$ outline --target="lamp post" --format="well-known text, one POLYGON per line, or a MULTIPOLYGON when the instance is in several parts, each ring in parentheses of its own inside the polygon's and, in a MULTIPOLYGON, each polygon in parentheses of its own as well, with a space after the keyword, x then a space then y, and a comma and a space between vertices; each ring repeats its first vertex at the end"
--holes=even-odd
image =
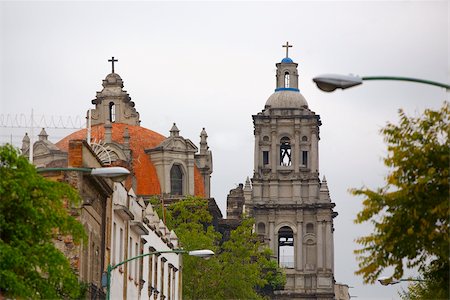
POLYGON ((106 278, 106 299, 109 300, 110 298, 110 290, 111 276, 111 272, 118 267, 130 261, 131 261, 148 256, 156 254, 171 253, 181 254, 186 253, 191 256, 194 256, 204 258, 208 258, 214 255, 214 251, 206 249, 202 250, 195 250, 191 251, 180 249, 175 249, 172 250, 155 251, 139 255, 128 259, 118 263, 119 264, 113 265, 109 264, 107 267, 106 278))
POLYGON ((326 92, 331 92, 339 88, 344 89, 359 85, 363 83, 363 81, 374 80, 383 80, 406 81, 413 82, 436 86, 445 88, 448 91, 450 91, 450 85, 438 82, 427 80, 415 78, 406 77, 388 76, 373 76, 361 77, 353 75, 327 74, 325 75, 321 75, 314 78, 313 79, 319 89, 326 92))
POLYGON ((57 171, 75 171, 88 173, 93 176, 103 177, 108 178, 116 182, 120 182, 124 180, 131 172, 125 168, 121 167, 112 167, 90 168, 72 168, 37 168, 37 172, 39 173, 57 171))
POLYGON ((388 277, 381 277, 376 280, 381 284, 384 285, 384 286, 397 284, 401 282, 422 282, 426 280, 418 279, 411 279, 413 278, 401 279, 393 280, 392 278, 388 277))

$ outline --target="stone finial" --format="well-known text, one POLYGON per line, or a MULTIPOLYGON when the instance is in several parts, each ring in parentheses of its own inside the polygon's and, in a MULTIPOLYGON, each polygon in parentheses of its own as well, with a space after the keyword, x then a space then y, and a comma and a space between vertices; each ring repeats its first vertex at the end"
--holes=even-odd
POLYGON ((22 153, 24 153, 29 150, 30 144, 30 139, 27 133, 26 132, 22 140, 22 145, 21 149, 22 153))
POLYGON ((39 141, 43 141, 48 139, 48 135, 45 130, 45 128, 42 128, 42 129, 38 136, 39 137, 39 141))
POLYGON ((173 137, 178 137, 179 135, 179 130, 176 125, 176 123, 173 123, 173 125, 171 129, 170 130, 170 136, 173 137))
POLYGON ((104 126, 105 132, 105 143, 111 143, 112 141, 112 124, 108 121, 107 121, 104 126))
POLYGON ((244 191, 249 190, 251 190, 251 183, 249 178, 248 175, 245 182, 244 191))
POLYGON ((205 130, 205 128, 203 128, 200 134, 200 153, 203 154, 207 151, 209 147, 208 148, 207 140, 208 136, 205 130))
POLYGON ((329 190, 327 184, 326 177, 324 176, 321 183, 320 190, 320 191, 324 191, 328 192, 329 190))

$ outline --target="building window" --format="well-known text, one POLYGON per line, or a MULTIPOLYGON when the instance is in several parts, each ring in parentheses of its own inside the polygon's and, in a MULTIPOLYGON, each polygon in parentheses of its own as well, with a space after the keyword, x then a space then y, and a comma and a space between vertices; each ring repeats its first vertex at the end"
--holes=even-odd
POLYGON ((285 72, 284 77, 284 86, 285 88, 289 88, 290 86, 290 76, 289 72, 285 72))
POLYGON ((295 268, 294 261, 294 238, 292 229, 287 226, 283 226, 278 232, 278 255, 279 263, 280 267, 287 268, 295 268))
POLYGON ((268 165, 269 163, 269 151, 263 151, 263 165, 268 165))
POLYGON ((307 167, 308 165, 308 151, 302 151, 302 166, 307 167))
POLYGON ((160 263, 161 270, 160 275, 161 287, 160 291, 161 297, 161 299, 163 299, 165 298, 164 289, 164 275, 165 263, 167 260, 166 258, 162 257, 161 260, 161 265, 160 263))
POLYGON ((155 292, 158 291, 158 276, 157 278, 158 272, 158 256, 155 256, 155 257, 154 261, 155 259, 154 272, 154 277, 153 275, 154 282, 153 284, 155 292))
POLYGON ((123 252, 123 245, 124 237, 123 228, 120 228, 119 245, 119 260, 121 263, 124 259, 123 252))
POLYGON ((109 119, 111 123, 114 123, 116 119, 116 108, 114 102, 110 102, 109 105, 109 119))
POLYGON ((116 263, 116 244, 117 236, 116 238, 117 232, 117 226, 115 222, 113 224, 113 233, 112 250, 112 264, 115 265, 116 263))
POLYGON ((291 148, 290 139, 287 137, 283 137, 280 141, 280 165, 283 166, 291 166, 291 148))
MULTIPOLYGON (((134 261, 135 267, 134 265, 135 270, 134 270, 135 272, 134 277, 136 282, 138 282, 139 276, 138 277, 139 273, 139 263, 140 259, 135 259, 134 261)), ((135 246, 135 256, 137 256, 139 252, 138 246, 139 247, 138 243, 136 241, 135 246)))
POLYGON ((259 224, 258 222, 257 231, 258 235, 265 235, 265 224, 261 222, 259 224))
MULTIPOLYGON (((153 265, 154 255, 150 255, 149 257, 148 268, 148 294, 151 295, 153 291, 153 265)), ((154 252, 155 250, 155 249, 150 247, 149 249, 149 253, 154 252)))
POLYGON ((170 172, 171 186, 171 194, 174 195, 182 195, 183 193, 183 175, 182 170, 180 165, 173 165, 170 172))
MULTIPOLYGON (((133 251, 133 240, 131 236, 129 239, 129 247, 128 259, 132 258, 133 256, 132 249, 133 251)), ((128 262, 128 275, 130 280, 133 279, 133 262, 128 262)))

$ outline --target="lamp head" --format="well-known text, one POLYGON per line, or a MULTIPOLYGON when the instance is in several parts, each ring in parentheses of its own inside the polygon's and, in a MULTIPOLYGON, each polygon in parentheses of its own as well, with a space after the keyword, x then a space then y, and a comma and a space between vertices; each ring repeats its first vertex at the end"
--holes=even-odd
POLYGON ((91 174, 91 175, 96 176, 105 177, 109 178, 115 182, 120 182, 126 179, 130 173, 130 171, 125 168, 121 167, 104 167, 102 168, 96 168, 92 169, 91 174))
POLYGON ((206 259, 211 257, 212 256, 216 254, 211 250, 205 249, 201 250, 196 250, 190 251, 189 250, 188 255, 193 256, 204 258, 206 259))
POLYGON ((314 78, 313 79, 319 89, 326 92, 331 92, 338 88, 343 89, 349 88, 357 85, 362 84, 362 78, 356 76, 350 75, 328 74, 324 74, 326 75, 321 75, 314 78))
POLYGON ((385 286, 390 285, 396 284, 400 282, 399 280, 394 280, 390 277, 379 277, 377 280, 379 283, 385 286))

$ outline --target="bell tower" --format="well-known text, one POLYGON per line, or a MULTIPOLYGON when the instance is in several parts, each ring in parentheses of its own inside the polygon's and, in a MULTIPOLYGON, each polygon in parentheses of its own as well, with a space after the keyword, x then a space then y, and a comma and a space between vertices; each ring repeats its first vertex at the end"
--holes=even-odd
POLYGON ((255 219, 257 234, 262 236, 275 255, 279 265, 286 269, 287 281, 284 290, 276 292, 275 299, 334 299, 334 281, 333 218, 336 214, 333 210, 334 205, 331 201, 325 178, 320 182, 319 175, 319 161, 318 152, 320 117, 308 108, 308 104, 298 88, 298 65, 287 55, 291 45, 286 42, 286 57, 276 64, 276 90, 268 99, 263 110, 253 117, 255 142, 254 163, 254 172, 252 180, 252 195, 248 210, 255 219))
POLYGON ((92 100, 92 104, 95 104, 95 109, 89 110, 87 114, 87 119, 91 119, 91 124, 92 126, 100 124, 121 123, 138 126, 140 125, 139 114, 135 108, 135 104, 127 92, 122 88, 124 87, 122 78, 114 71, 114 63, 119 60, 113 58, 107 61, 112 62, 112 72, 106 76, 102 84, 103 90, 97 93, 96 98, 92 100))

